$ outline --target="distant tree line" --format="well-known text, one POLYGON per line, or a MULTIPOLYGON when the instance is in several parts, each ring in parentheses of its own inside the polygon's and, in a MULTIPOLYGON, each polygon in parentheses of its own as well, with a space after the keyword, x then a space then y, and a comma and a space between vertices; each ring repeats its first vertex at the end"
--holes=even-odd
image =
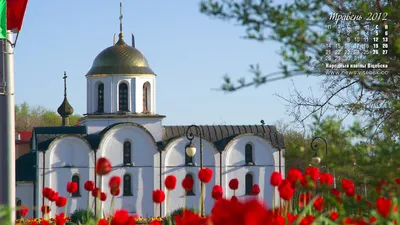
MULTIPOLYGON (((15 121, 16 119, 15 128, 16 132, 27 131, 32 131, 34 127, 47 126, 61 126, 62 122, 61 118, 57 112, 45 108, 41 106, 34 106, 30 105, 26 102, 15 106, 15 121)), ((78 121, 82 116, 75 114, 70 117, 70 125, 73 126, 78 123, 78 121)))

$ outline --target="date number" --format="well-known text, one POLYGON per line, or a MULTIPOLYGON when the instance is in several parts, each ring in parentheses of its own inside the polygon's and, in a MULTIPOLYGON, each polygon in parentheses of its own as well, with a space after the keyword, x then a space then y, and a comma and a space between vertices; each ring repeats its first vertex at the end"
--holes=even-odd
POLYGON ((388 13, 368 13, 368 18, 367 16, 366 20, 371 21, 380 20, 384 21, 387 20, 388 13))

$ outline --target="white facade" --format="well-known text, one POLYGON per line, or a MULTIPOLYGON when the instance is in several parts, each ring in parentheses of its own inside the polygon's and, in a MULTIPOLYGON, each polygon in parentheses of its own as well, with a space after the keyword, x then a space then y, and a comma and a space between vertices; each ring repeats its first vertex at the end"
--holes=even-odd
MULTIPOLYGON (((87 75, 87 114, 80 122, 86 129, 86 135, 71 134, 74 127, 69 127, 67 132, 62 135, 48 137, 40 143, 41 149, 35 147, 36 155, 34 169, 37 176, 33 183, 17 183, 17 196, 24 205, 35 206, 39 209, 44 205, 50 205, 42 196, 43 187, 50 187, 63 196, 67 197, 66 183, 79 178, 79 195, 72 197, 68 203, 67 215, 78 209, 86 209, 93 201, 93 197, 84 190, 84 183, 88 180, 95 181, 107 195, 107 200, 100 205, 106 214, 110 211, 111 195, 107 186, 111 176, 120 176, 122 180, 120 195, 115 198, 114 209, 124 208, 132 213, 136 213, 144 217, 163 216, 183 206, 184 191, 181 185, 182 181, 189 173, 195 180, 193 193, 187 196, 185 207, 199 208, 200 186, 197 176, 200 166, 200 139, 197 135, 192 142, 197 147, 197 152, 192 161, 194 165, 188 163, 185 148, 190 143, 185 134, 187 126, 162 126, 164 116, 156 114, 156 76, 152 74, 104 74, 87 75), (161 206, 154 206, 152 199, 152 191, 156 189, 167 191, 164 186, 164 178, 169 175, 176 175, 178 182, 175 190, 168 194, 169 198, 161 206), (95 162, 101 157, 106 157, 112 164, 113 170, 101 179, 95 175, 95 162), (127 93, 127 103, 122 111, 120 97, 127 93), (121 93, 120 89, 122 82, 127 88, 127 92, 121 93)), ((225 197, 230 199, 233 194, 228 185, 229 181, 234 178, 239 179, 239 189, 235 192, 238 199, 255 198, 245 191, 254 184, 259 184, 261 192, 258 198, 263 199, 270 205, 272 200, 272 188, 269 183, 271 173, 279 170, 279 164, 283 173, 284 163, 279 140, 273 141, 271 128, 267 126, 225 126, 201 126, 203 149, 203 166, 213 170, 213 177, 210 183, 205 185, 205 207, 207 214, 211 211, 214 201, 211 196, 211 191, 214 185, 222 185, 225 197), (269 131, 264 131, 268 127, 269 131)), ((142 64, 125 66, 137 71, 145 71, 140 65, 147 65, 147 61, 133 48, 122 44, 121 46, 140 57, 142 64)), ((51 217, 58 213, 55 204, 51 204, 51 217)), ((32 140, 37 140, 36 133, 32 140)), ((67 129, 61 126, 59 130, 67 129)), ((121 53, 120 58, 126 57, 121 53)), ((41 216, 40 211, 37 216, 41 216)), ((149 68, 145 69, 152 72, 149 68)))

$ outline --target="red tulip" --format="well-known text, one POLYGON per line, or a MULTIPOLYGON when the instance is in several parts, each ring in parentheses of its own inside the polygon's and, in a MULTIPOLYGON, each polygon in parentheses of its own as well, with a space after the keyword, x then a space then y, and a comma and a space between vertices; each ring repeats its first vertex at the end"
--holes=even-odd
POLYGON ((46 187, 44 189, 43 187, 42 193, 45 198, 49 198, 49 196, 53 195, 54 191, 50 188, 46 187))
POLYGON ((294 186, 298 180, 299 181, 300 181, 303 175, 302 175, 301 171, 295 168, 290 168, 288 172, 287 180, 294 186))
POLYGON ((73 194, 71 193, 76 193, 78 190, 78 183, 76 182, 67 182, 67 192, 73 194))
POLYGON ((165 199, 165 193, 161 190, 153 190, 152 196, 153 200, 154 203, 161 204, 165 199))
POLYGON ((63 207, 65 206, 67 202, 67 198, 61 196, 59 197, 58 198, 56 202, 56 206, 59 207, 63 207))
POLYGON ((52 195, 50 195, 48 199, 49 199, 49 201, 53 202, 57 200, 58 198, 58 192, 53 192, 52 195))
POLYGON ((352 181, 346 179, 342 179, 342 188, 345 192, 347 196, 353 196, 355 195, 355 191, 354 184, 352 181))
POLYGON ((163 223, 162 222, 157 220, 152 220, 154 221, 151 221, 149 225, 162 225, 163 223))
POLYGON ((96 198, 100 197, 99 196, 100 193, 101 195, 100 189, 96 187, 92 190, 92 196, 96 198))
POLYGON ((111 195, 116 196, 118 196, 120 193, 120 189, 118 188, 114 188, 110 189, 110 191, 111 195))
POLYGON ((376 208, 379 214, 384 217, 388 217, 389 216, 392 203, 393 202, 389 199, 383 197, 379 197, 376 201, 376 208))
POLYGON ((114 176, 112 177, 111 177, 109 181, 109 185, 110 189, 119 188, 121 183, 121 178, 118 176, 114 176))
POLYGON ((18 215, 22 216, 20 217, 25 217, 28 213, 29 212, 29 208, 27 206, 23 205, 23 207, 22 205, 18 211, 17 210, 18 215))
POLYGON ((322 211, 324 207, 325 206, 323 197, 320 197, 315 200, 313 205, 316 210, 318 211, 322 211))
POLYGON ((333 184, 334 179, 332 175, 328 173, 321 173, 320 176, 320 183, 325 185, 329 186, 333 184))
POLYGON ((336 221, 339 217, 339 216, 338 212, 334 211, 333 210, 330 214, 330 216, 329 216, 332 221, 336 221))
POLYGON ((270 180, 270 184, 273 186, 278 186, 280 185, 282 181, 282 177, 281 173, 277 172, 274 171, 271 176, 270 180))
POLYGON ((303 217, 299 224, 300 225, 309 225, 313 224, 313 222, 315 218, 315 217, 311 215, 306 215, 308 216, 303 217))
POLYGON ((65 213, 61 213, 58 215, 56 215, 55 220, 55 224, 58 225, 65 225, 65 224, 67 220, 67 219, 64 214, 65 213))
POLYGON ((300 196, 299 203, 298 203, 301 208, 308 204, 312 198, 312 194, 309 192, 305 193, 300 194, 300 196))
POLYGON ((129 224, 129 212, 124 209, 120 209, 122 210, 117 210, 112 218, 111 223, 113 225, 122 225, 129 224))
POLYGON ((105 218, 103 218, 99 220, 97 225, 109 225, 109 224, 105 218))
POLYGON ((221 186, 217 185, 215 185, 212 190, 212 198, 216 200, 218 200, 222 198, 223 196, 223 188, 221 186))
POLYGON ((294 193, 294 189, 290 186, 289 186, 285 185, 287 186, 281 187, 279 189, 279 194, 281 198, 287 201, 291 199, 293 197, 294 193))
POLYGON ((251 193, 254 195, 258 195, 260 192, 260 188, 258 184, 254 184, 251 190, 251 193))
POLYGON ((308 176, 303 176, 301 179, 300 184, 301 182, 302 187, 311 189, 315 189, 316 187, 317 186, 315 181, 308 176))
POLYGON ((41 208, 41 212, 44 214, 46 214, 50 212, 51 210, 49 206, 42 206, 41 208))
POLYGON ((201 182, 205 183, 209 183, 211 180, 213 173, 214 172, 210 169, 208 168, 204 168, 199 171, 198 176, 201 182))
POLYGON ((232 202, 237 202, 238 200, 239 199, 235 196, 232 196, 231 199, 232 202))
POLYGON ((104 175, 108 174, 111 170, 112 168, 111 164, 109 160, 103 157, 103 158, 98 159, 96 166, 96 173, 99 175, 104 175))
POLYGON ((310 166, 308 167, 307 167, 304 174, 307 176, 307 175, 314 181, 316 181, 318 179, 320 171, 319 170, 319 169, 315 167, 310 166))
POLYGON ((185 177, 182 182, 182 187, 187 191, 191 191, 193 188, 194 182, 192 178, 190 177, 185 177))
POLYGON ((400 178, 396 177, 395 179, 394 177, 394 182, 398 185, 400 185, 400 178))
POLYGON ((237 190, 239 185, 239 183, 238 179, 234 178, 235 179, 231 179, 229 183, 229 185, 230 189, 235 190, 237 190))
POLYGON ((165 183, 164 181, 165 187, 169 190, 174 190, 176 186, 177 180, 177 178, 173 175, 168 175, 165 179, 165 183))
POLYGON ((94 185, 95 186, 93 181, 88 180, 88 181, 85 182, 84 186, 85 190, 90 191, 92 191, 94 189, 94 185))
POLYGON ((102 201, 106 201, 107 197, 106 193, 102 192, 101 192, 100 196, 100 200, 102 201))
POLYGON ((330 191, 330 193, 336 197, 338 199, 340 199, 341 192, 337 189, 335 188, 331 188, 330 191))

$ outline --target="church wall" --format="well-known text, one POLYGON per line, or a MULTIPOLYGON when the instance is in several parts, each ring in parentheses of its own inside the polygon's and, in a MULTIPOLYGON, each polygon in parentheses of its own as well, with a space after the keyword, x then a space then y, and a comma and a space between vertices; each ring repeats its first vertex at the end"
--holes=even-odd
POLYGON ((16 195, 17 199, 21 200, 21 205, 24 205, 29 207, 29 211, 27 216, 24 218, 29 218, 33 217, 33 208, 35 204, 33 201, 35 199, 33 198, 34 192, 34 186, 32 182, 20 183, 19 181, 16 185, 16 195))
POLYGON ((111 196, 109 192, 108 181, 111 176, 120 176, 122 179, 127 172, 131 177, 132 192, 134 196, 127 197, 121 196, 123 191, 123 187, 121 187, 121 194, 116 199, 115 204, 115 208, 125 207, 132 212, 136 212, 140 215, 153 215, 154 211, 154 206, 152 202, 152 191, 158 188, 159 182, 155 183, 155 174, 159 174, 153 166, 159 164, 160 157, 152 137, 141 128, 133 125, 123 125, 111 129, 110 131, 106 133, 101 142, 96 158, 105 157, 109 159, 114 169, 111 173, 104 177, 102 184, 102 188, 107 193, 108 197, 106 202, 103 207, 106 212, 108 213, 111 200, 111 196), (125 141, 131 142, 131 161, 134 167, 129 167, 123 164, 123 145, 125 141))
MULTIPOLYGON (((229 181, 234 178, 239 179, 239 187, 236 191, 236 196, 240 199, 254 198, 254 196, 246 195, 245 189, 246 185, 246 174, 250 173, 253 177, 253 184, 259 184, 261 191, 258 198, 265 200, 269 206, 272 202, 272 186, 269 184, 271 172, 279 170, 278 161, 278 150, 272 147, 270 143, 264 139, 257 136, 244 135, 231 141, 225 148, 222 154, 223 176, 224 190, 226 190, 226 197, 230 198, 233 194, 233 191, 229 187, 229 181), (250 166, 246 165, 245 160, 245 148, 246 144, 251 144, 253 151, 253 161, 256 165, 250 166)), ((276 196, 278 196, 276 192, 276 196)))
POLYGON ((102 131, 103 129, 111 124, 119 123, 124 122, 131 122, 139 124, 143 126, 152 134, 156 141, 161 141, 163 132, 162 123, 162 118, 122 118, 118 117, 120 118, 87 118, 83 121, 81 121, 81 124, 86 126, 88 134, 90 134, 102 131))
MULTIPOLYGON (((195 182, 193 191, 195 195, 193 196, 187 196, 186 203, 186 207, 193 208, 199 208, 200 190, 200 183, 198 179, 198 172, 200 168, 200 141, 197 137, 192 141, 197 150, 193 160, 196 166, 185 166, 185 147, 190 143, 185 137, 181 137, 170 143, 163 152, 163 160, 165 163, 165 168, 163 168, 163 175, 162 182, 164 182, 166 176, 173 174, 177 177, 177 188, 170 193, 170 198, 171 200, 168 204, 168 211, 166 202, 163 205, 163 216, 183 206, 184 192, 181 183, 186 174, 191 174, 195 182)), ((220 176, 219 172, 220 164, 220 154, 209 141, 203 140, 203 166, 213 170, 213 177, 209 184, 205 184, 205 208, 206 212, 210 212, 214 203, 214 201, 211 196, 212 189, 215 184, 219 184, 220 176)), ((166 191, 165 187, 163 183, 163 190, 166 191)))
MULTIPOLYGON (((38 162, 39 181, 38 190, 38 199, 39 207, 42 207, 42 191, 43 173, 44 171, 45 187, 49 187, 58 192, 60 196, 68 197, 69 194, 66 190, 67 182, 72 182, 72 176, 76 174, 79 178, 79 188, 81 197, 72 197, 68 204, 67 214, 71 213, 77 208, 86 208, 87 204, 87 194, 83 186, 87 180, 94 180, 94 153, 84 139, 71 135, 65 135, 53 141, 49 147, 45 154, 45 170, 43 171, 43 153, 39 153, 38 162)), ((56 212, 56 207, 54 203, 52 206, 50 215, 54 216, 56 212)), ((45 200, 45 205, 49 204, 47 200, 45 200)))

